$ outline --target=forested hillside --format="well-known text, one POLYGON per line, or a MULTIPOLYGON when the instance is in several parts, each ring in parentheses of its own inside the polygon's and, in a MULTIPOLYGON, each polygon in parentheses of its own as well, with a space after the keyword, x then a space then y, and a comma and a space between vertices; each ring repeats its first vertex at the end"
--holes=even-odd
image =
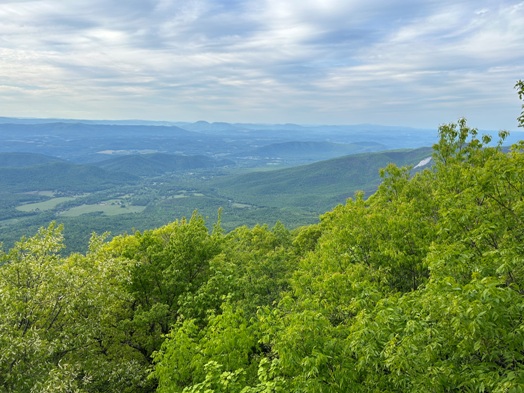
POLYGON ((233 177, 219 178, 212 183, 224 195, 228 196, 232 199, 243 200, 258 205, 274 207, 296 207, 306 210, 323 212, 344 201, 356 191, 362 191, 367 195, 374 193, 381 181, 378 175, 380 168, 392 163, 402 166, 411 163, 419 163, 423 160, 431 157, 431 148, 419 148, 411 150, 388 151, 350 155, 307 165, 271 171, 256 171, 233 177))
POLYGON ((155 153, 129 154, 107 154, 110 158, 89 164, 77 164, 53 157, 32 153, 0 153, 0 241, 9 249, 22 236, 30 236, 53 220, 64 225, 65 253, 86 252, 91 233, 111 232, 112 236, 139 230, 154 229, 181 217, 189 217, 195 209, 212 225, 208 217, 216 218, 218 209, 222 208, 222 225, 226 232, 243 225, 267 224, 271 226, 280 221, 290 228, 317 223, 319 215, 341 203, 360 189, 370 196, 380 183, 379 169, 390 163, 416 166, 431 155, 431 147, 358 154, 285 169, 265 166, 256 168, 240 168, 229 159, 204 156, 155 153))
MULTIPOLYGON (((320 223, 288 231, 283 225, 242 227, 225 234, 218 221, 210 232, 199 214, 157 229, 104 240, 104 236, 93 236, 88 253, 62 256, 62 229, 52 224, 0 256, 0 390, 7 392, 340 392, 522 392, 524 384, 524 199, 524 142, 513 145, 508 152, 501 148, 507 134, 503 131, 497 144, 468 127, 464 119, 441 127, 433 153, 434 165, 411 176, 408 169, 390 165, 382 170, 383 181, 377 192, 366 200, 359 194, 321 217, 320 223)), ((519 83, 520 95, 524 95, 524 85, 519 83)))

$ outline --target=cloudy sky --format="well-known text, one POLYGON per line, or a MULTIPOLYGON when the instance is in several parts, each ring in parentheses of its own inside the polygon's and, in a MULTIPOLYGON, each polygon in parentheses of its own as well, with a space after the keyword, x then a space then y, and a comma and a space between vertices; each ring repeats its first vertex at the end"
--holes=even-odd
POLYGON ((94 119, 139 119, 181 121, 212 121, 317 124, 349 124, 368 123, 432 128, 465 116, 471 125, 483 129, 516 129, 521 104, 514 88, 515 82, 524 78, 524 1, 496 0, 106 0, 0 0, 0 116, 94 119))

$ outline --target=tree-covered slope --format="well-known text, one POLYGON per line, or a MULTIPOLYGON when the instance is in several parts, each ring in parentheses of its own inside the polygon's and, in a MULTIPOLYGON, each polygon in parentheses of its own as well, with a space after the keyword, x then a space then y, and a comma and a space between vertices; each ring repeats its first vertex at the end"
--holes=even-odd
POLYGON ((98 167, 114 172, 123 172, 141 176, 152 176, 159 175, 170 172, 208 168, 215 168, 235 164, 231 161, 223 159, 216 159, 202 155, 190 156, 156 153, 151 154, 129 155, 111 158, 94 164, 98 167))
POLYGON ((19 167, 0 167, 0 184, 3 188, 15 192, 47 190, 55 190, 71 192, 89 191, 98 190, 119 185, 127 184, 136 180, 137 177, 130 174, 118 173, 112 173, 102 169, 93 166, 72 164, 64 161, 52 161, 38 165, 19 167))
POLYGON ((316 141, 292 141, 290 142, 274 143, 269 145, 263 146, 247 153, 259 156, 266 156, 272 158, 301 159, 314 158, 315 161, 359 153, 383 150, 387 150, 385 146, 378 143, 368 142, 370 143, 355 143, 347 144, 316 141))
POLYGON ((380 183, 379 170, 390 163, 415 166, 422 160, 431 156, 431 148, 421 148, 412 150, 400 151, 389 151, 351 155, 302 166, 270 171, 259 171, 217 180, 214 185, 222 195, 233 197, 238 200, 252 201, 260 205, 271 206, 293 206, 319 208, 324 206, 324 210, 343 202, 357 191, 361 190, 369 194, 375 190, 380 183))
POLYGON ((10 153, 0 153, 0 168, 19 167, 25 167, 37 165, 42 165, 51 163, 64 162, 64 161, 58 158, 35 153, 10 153))

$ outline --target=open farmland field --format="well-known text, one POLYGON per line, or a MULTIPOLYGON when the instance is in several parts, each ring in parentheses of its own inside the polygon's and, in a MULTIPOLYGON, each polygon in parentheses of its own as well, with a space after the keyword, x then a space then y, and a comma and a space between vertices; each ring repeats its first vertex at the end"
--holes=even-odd
POLYGON ((56 197, 58 198, 53 198, 42 202, 25 204, 19 205, 16 209, 23 212, 43 211, 47 210, 51 210, 61 203, 70 201, 76 199, 73 197, 56 197))
POLYGON ((101 213, 108 216, 113 216, 130 213, 138 213, 142 212, 145 208, 145 206, 130 206, 122 204, 115 200, 116 201, 108 201, 104 203, 92 204, 86 204, 74 207, 63 212, 59 214, 66 217, 76 217, 80 216, 84 214, 95 213, 101 213))

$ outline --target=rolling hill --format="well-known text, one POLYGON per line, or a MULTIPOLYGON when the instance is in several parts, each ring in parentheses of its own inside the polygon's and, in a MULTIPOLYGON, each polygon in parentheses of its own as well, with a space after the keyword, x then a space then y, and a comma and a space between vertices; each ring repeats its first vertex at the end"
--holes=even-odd
POLYGON ((43 165, 52 163, 65 162, 65 161, 58 158, 36 153, 0 153, 0 168, 13 168, 28 167, 36 165, 43 165))
POLYGON ((113 172, 120 172, 132 174, 139 176, 155 176, 170 172, 185 170, 189 170, 221 167, 234 164, 231 160, 220 160, 201 155, 192 156, 188 156, 158 153, 152 153, 150 154, 137 154, 115 157, 93 164, 98 167, 113 172))
POLYGON ((316 161, 343 156, 351 154, 369 152, 382 150, 386 150, 385 146, 378 143, 354 143, 348 144, 317 141, 294 141, 290 142, 286 142, 270 144, 253 150, 248 154, 259 156, 264 156, 273 158, 298 159, 316 161))
POLYGON ((52 190, 75 192, 95 191, 126 184, 136 181, 138 178, 130 174, 120 173, 113 173, 97 167, 86 165, 78 165, 63 161, 51 161, 49 162, 31 166, 23 166, 0 167, 0 185, 4 191, 19 192, 33 191, 52 190))
POLYGON ((261 206, 278 207, 286 206, 319 211, 330 209, 335 205, 343 202, 357 191, 361 190, 369 194, 375 191, 380 183, 379 169, 390 163, 394 163, 400 166, 409 165, 415 166, 422 160, 431 156, 431 148, 421 148, 412 150, 357 154, 292 168, 263 172, 259 171, 220 179, 214 182, 215 189, 222 195, 238 201, 243 201, 261 206))

